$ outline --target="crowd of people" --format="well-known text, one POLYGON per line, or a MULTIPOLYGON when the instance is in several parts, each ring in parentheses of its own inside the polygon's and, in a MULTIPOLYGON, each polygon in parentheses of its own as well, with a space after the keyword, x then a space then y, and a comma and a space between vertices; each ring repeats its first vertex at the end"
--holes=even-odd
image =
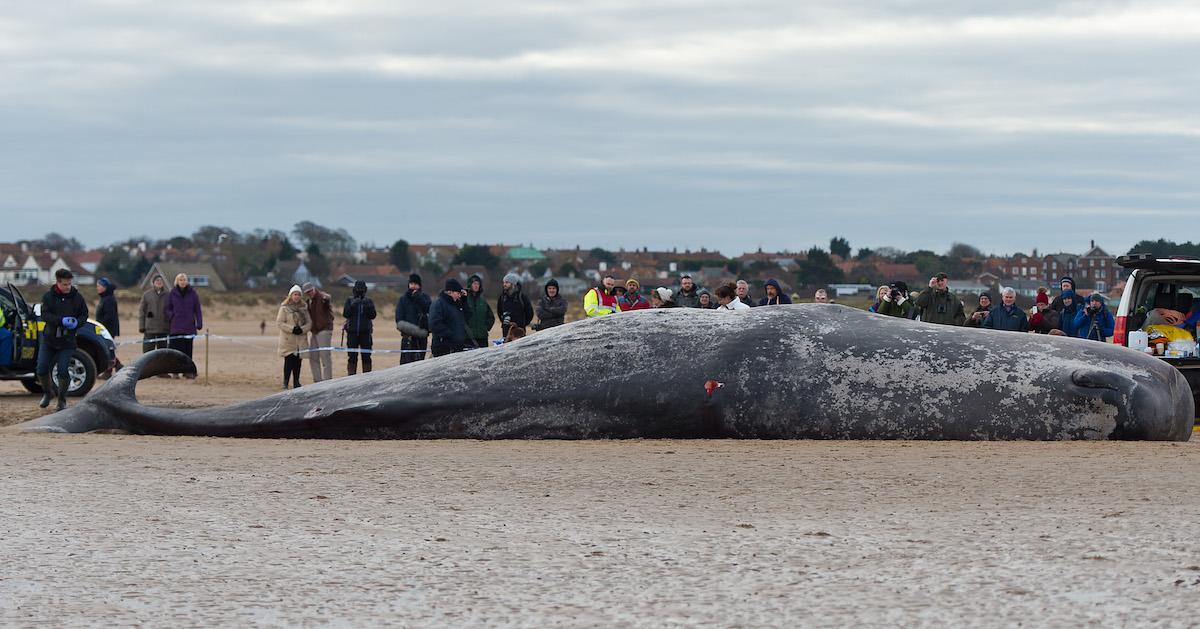
MULTIPOLYGON (((535 304, 524 292, 518 274, 505 275, 493 306, 484 295, 484 281, 477 275, 470 277, 465 287, 453 277, 433 297, 424 291, 422 278, 414 272, 395 307, 395 324, 402 337, 400 364, 488 346, 490 330, 499 321, 502 343, 522 338, 530 331, 548 330, 565 323, 568 305, 556 280, 547 281, 535 304)), ((920 320, 928 323, 1067 336, 1103 341, 1112 335, 1116 323, 1101 294, 1094 293, 1083 299, 1075 291, 1072 277, 1063 277, 1059 293, 1051 301, 1047 289, 1040 289, 1033 308, 1028 312, 1016 304, 1017 296, 1012 288, 1002 288, 998 304, 984 291, 969 315, 962 300, 949 289, 947 275, 941 272, 930 279, 928 287, 914 295, 903 281, 880 286, 870 311, 882 315, 920 320)), ((583 314, 590 319, 651 308, 693 308, 731 311, 795 303, 800 295, 787 295, 778 280, 767 280, 762 298, 755 300, 745 279, 723 284, 711 292, 699 287, 687 273, 681 275, 677 286, 646 289, 633 277, 619 285, 614 275, 606 275, 583 296, 583 314)), ((277 312, 278 352, 283 359, 283 389, 299 387, 303 360, 309 359, 313 383, 331 379, 335 318, 331 296, 309 283, 292 286, 277 312)), ((138 330, 143 336, 143 352, 168 346, 192 357, 193 338, 204 325, 200 299, 185 274, 179 274, 168 291, 163 276, 154 276, 139 305, 138 330)), ((49 375, 53 364, 61 381, 65 381, 75 325, 88 317, 88 307, 72 284, 70 272, 59 271, 56 283, 42 300, 47 323, 36 375, 46 392, 41 404, 45 408, 55 394, 65 407, 63 386, 55 387, 49 375)), ((379 312, 364 282, 356 282, 341 311, 348 375, 372 371, 374 322, 379 312)), ((121 332, 112 282, 103 277, 98 283, 97 320, 117 337, 121 332)), ((813 293, 813 303, 832 303, 824 288, 813 293)), ((123 367, 118 360, 112 369, 123 367)))
POLYGON ((1059 282, 1060 293, 1051 300, 1047 288, 1038 289, 1033 308, 1028 312, 1016 304, 1017 294, 1013 288, 1002 288, 1000 292, 1001 302, 995 305, 989 292, 981 293, 972 313, 967 316, 965 305, 949 288, 947 274, 940 273, 931 278, 927 289, 912 297, 905 282, 896 282, 879 287, 875 302, 868 310, 884 315, 921 320, 930 323, 1065 336, 1104 341, 1113 335, 1115 320, 1103 296, 1096 292, 1083 299, 1075 291, 1075 281, 1068 275, 1059 282))

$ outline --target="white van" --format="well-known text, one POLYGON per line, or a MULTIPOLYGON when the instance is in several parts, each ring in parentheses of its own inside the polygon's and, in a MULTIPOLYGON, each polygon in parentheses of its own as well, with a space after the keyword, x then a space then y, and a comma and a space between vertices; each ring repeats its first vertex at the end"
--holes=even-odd
MULTIPOLYGON (((1179 256, 1157 257, 1150 254, 1137 254, 1117 258, 1117 264, 1131 271, 1117 311, 1113 343, 1129 346, 1129 334, 1161 319, 1161 313, 1168 312, 1181 313, 1187 320, 1185 327, 1194 341, 1200 338, 1200 323, 1197 319, 1200 308, 1200 258, 1179 256)), ((1200 359, 1193 350, 1190 356, 1157 356, 1173 365, 1182 372, 1189 384, 1198 409, 1200 409, 1200 359)))

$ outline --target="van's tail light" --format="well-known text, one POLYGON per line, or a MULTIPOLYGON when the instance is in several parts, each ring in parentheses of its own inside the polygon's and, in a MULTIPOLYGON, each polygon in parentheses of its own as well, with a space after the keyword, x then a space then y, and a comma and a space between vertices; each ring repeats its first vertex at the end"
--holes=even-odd
POLYGON ((1113 343, 1124 346, 1127 345, 1127 316, 1120 316, 1116 318, 1114 329, 1113 343))

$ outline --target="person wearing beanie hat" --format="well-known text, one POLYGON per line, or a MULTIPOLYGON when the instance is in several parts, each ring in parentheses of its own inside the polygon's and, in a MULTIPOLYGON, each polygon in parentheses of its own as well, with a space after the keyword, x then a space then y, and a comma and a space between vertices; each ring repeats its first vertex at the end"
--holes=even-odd
POLYGON ((543 295, 539 300, 536 310, 538 321, 534 326, 534 330, 544 330, 564 324, 568 305, 566 301, 560 294, 560 287, 558 281, 552 278, 546 282, 543 291, 543 295))
POLYGON ((312 323, 301 287, 295 284, 289 291, 288 296, 280 306, 276 319, 277 327, 279 328, 278 349, 279 354, 284 360, 283 389, 289 389, 289 382, 293 388, 299 388, 303 353, 308 349, 307 335, 311 327, 312 323))
POLYGON ((472 275, 468 280, 464 303, 464 309, 467 319, 467 349, 483 348, 488 346, 488 338, 495 321, 495 314, 483 295, 483 281, 480 275, 472 275))
POLYGON ((699 299, 698 308, 703 309, 717 309, 717 304, 713 299, 711 293, 706 289, 699 290, 699 299))
MULTIPOLYGON (((96 284, 99 300, 95 310, 95 320, 104 326, 115 340, 121 334, 118 310, 118 303, 115 297, 114 285, 107 277, 103 277, 96 284)), ((97 377, 101 379, 106 379, 110 377, 114 370, 120 370, 123 366, 119 358, 114 356, 114 364, 97 377)))
MULTIPOLYGON (((879 304, 876 310, 877 314, 899 318, 910 318, 913 308, 913 301, 910 297, 907 284, 902 281, 894 281, 883 287, 886 291, 881 294, 879 304)), ((976 324, 981 323, 986 313, 981 316, 976 324)))
POLYGON ((635 279, 631 278, 626 281, 625 285, 626 291, 624 295, 618 298, 618 302, 621 312, 644 309, 649 309, 651 306, 650 302, 641 294, 640 287, 640 283, 635 279))
POLYGON ((654 308, 677 308, 678 306, 674 298, 674 294, 671 289, 664 287, 660 287, 651 292, 651 300, 654 308))
POLYGON ((1105 298, 1098 292, 1093 292, 1085 301, 1083 307, 1076 314, 1074 322, 1074 337, 1103 342, 1113 335, 1115 327, 1115 319, 1107 307, 1105 298))
POLYGON ((352 290, 352 296, 345 301, 342 315, 345 320, 343 327, 346 336, 345 344, 348 349, 366 350, 358 352, 352 351, 348 352, 347 365, 347 375, 355 375, 360 354, 364 374, 372 371, 373 321, 377 315, 375 304, 367 295, 367 286, 364 280, 356 280, 352 290))
MULTIPOLYGON (((1062 292, 1056 299, 1061 305, 1061 310, 1057 311, 1059 318, 1059 329, 1064 335, 1072 337, 1077 337, 1075 323, 1076 317, 1082 309, 1082 304, 1078 294, 1073 290, 1069 289, 1062 292)), ((1051 306, 1051 311, 1053 311, 1053 306, 1051 306)))
POLYGON ((397 304, 395 315, 397 328, 402 334, 402 352, 400 360, 401 365, 423 360, 428 346, 429 312, 432 302, 431 298, 422 291, 422 281, 418 274, 414 273, 409 276, 408 291, 401 296, 397 304))
POLYGON ((309 334, 309 360, 314 383, 333 379, 331 350, 319 348, 329 348, 333 345, 334 314, 330 295, 316 288, 313 283, 307 282, 301 288, 304 295, 312 324, 309 334))
MULTIPOLYGON (((138 309, 139 314, 138 331, 143 334, 142 352, 147 353, 156 349, 163 349, 168 347, 168 342, 164 339, 169 336, 169 323, 165 311, 168 294, 164 278, 160 275, 155 275, 151 281, 151 287, 143 293, 138 309)), ((162 374, 162 377, 170 377, 170 374, 162 374)))
POLYGON ((979 296, 977 306, 970 316, 965 320, 964 325, 968 327, 982 327, 983 322, 991 311, 993 307, 993 302, 989 292, 982 292, 979 296))
MULTIPOLYGON (((1059 284, 1061 293, 1053 299, 1050 304, 1050 308, 1061 313, 1063 309, 1062 295, 1068 291, 1075 291, 1075 283, 1072 276, 1064 275, 1060 280, 1059 284)), ((1078 302, 1078 296, 1076 296, 1076 302, 1078 302)))
POLYGON ((502 335, 506 342, 524 337, 528 326, 532 321, 534 314, 532 303, 527 296, 523 294, 519 275, 510 272, 503 277, 502 290, 497 302, 496 315, 500 320, 502 335))
POLYGON ((460 282, 455 278, 449 278, 445 283, 443 291, 433 303, 429 313, 429 323, 432 340, 431 347, 433 358, 452 353, 462 352, 467 338, 466 317, 463 311, 463 296, 465 292, 460 282))

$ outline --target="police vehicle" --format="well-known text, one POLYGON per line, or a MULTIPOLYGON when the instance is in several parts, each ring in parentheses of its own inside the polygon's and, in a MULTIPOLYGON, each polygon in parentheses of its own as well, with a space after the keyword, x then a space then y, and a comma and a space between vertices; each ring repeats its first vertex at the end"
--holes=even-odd
MULTIPOLYGON (((3 310, 4 328, 12 333, 11 347, 6 342, 0 356, 0 380, 19 380, 30 393, 43 393, 37 381, 35 371, 39 346, 38 338, 46 324, 40 320, 40 302, 30 306, 20 291, 10 283, 0 289, 0 306, 3 310)), ((114 361, 116 348, 113 338, 104 326, 91 319, 77 328, 77 347, 70 359, 69 367, 70 383, 67 394, 76 397, 84 396, 93 388, 98 374, 108 370, 114 361)))

